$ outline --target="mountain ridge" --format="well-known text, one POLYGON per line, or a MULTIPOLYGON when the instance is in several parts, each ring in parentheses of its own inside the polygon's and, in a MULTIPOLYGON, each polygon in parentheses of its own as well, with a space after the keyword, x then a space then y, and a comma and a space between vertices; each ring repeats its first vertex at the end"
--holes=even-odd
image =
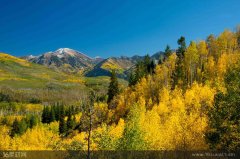
MULTIPOLYGON (((62 71, 70 73, 80 73, 88 77, 105 76, 110 76, 111 74, 111 70, 115 69, 117 71, 118 77, 126 79, 128 75, 129 69, 133 68, 133 67, 138 61, 143 59, 144 57, 145 56, 135 55, 130 57, 126 56, 121 56, 117 57, 113 56, 106 58, 101 58, 99 57, 93 58, 79 51, 68 48, 60 48, 59 50, 47 52, 37 56, 30 55, 21 57, 21 58, 33 63, 41 64, 53 69, 62 71)), ((160 51, 152 55, 150 59, 157 61, 163 52, 160 51)))

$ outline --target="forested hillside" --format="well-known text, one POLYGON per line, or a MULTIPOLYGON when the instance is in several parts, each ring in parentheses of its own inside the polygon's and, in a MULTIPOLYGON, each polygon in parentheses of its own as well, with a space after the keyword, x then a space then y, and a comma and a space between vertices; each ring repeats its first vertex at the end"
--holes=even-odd
MULTIPOLYGON (((87 94, 79 94, 80 98, 73 103, 64 103, 57 99, 46 104, 37 98, 28 98, 32 100, 19 101, 2 89, 0 95, 0 150, 85 150, 89 149, 94 150, 205 150, 214 149, 235 150, 240 148, 239 110, 240 106, 240 27, 235 31, 226 30, 217 36, 209 35, 206 40, 194 41, 187 45, 184 37, 180 37, 177 41, 179 46, 174 53, 171 48, 167 46, 163 58, 159 59, 158 65, 147 56, 136 64, 135 68, 130 74, 128 87, 119 86, 121 82, 117 79, 115 70, 113 70, 106 95, 99 89, 87 89, 87 94)), ((19 61, 20 65, 26 65, 23 61, 19 61)), ((60 93, 55 90, 55 94, 60 93)))

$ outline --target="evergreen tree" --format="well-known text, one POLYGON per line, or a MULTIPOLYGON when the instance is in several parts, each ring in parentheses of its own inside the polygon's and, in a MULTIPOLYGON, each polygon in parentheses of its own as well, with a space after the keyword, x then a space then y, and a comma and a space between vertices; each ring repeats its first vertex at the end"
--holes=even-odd
POLYGON ((57 105, 54 105, 53 109, 54 107, 55 116, 55 120, 58 121, 59 121, 60 113, 60 105, 58 103, 57 105))
POLYGON ((165 59, 163 55, 161 54, 160 54, 158 62, 159 66, 161 64, 163 64, 163 62, 165 59))
POLYGON ((66 133, 67 129, 67 127, 66 123, 64 119, 64 115, 62 115, 60 116, 59 125, 59 134, 63 134, 66 133))
POLYGON ((177 42, 179 46, 178 50, 177 51, 177 55, 179 59, 183 59, 184 58, 184 54, 186 50, 186 46, 185 37, 181 36, 178 40, 177 42))
POLYGON ((179 40, 178 38, 177 44, 178 42, 179 47, 176 53, 177 55, 177 59, 176 66, 173 76, 173 84, 172 86, 174 89, 177 84, 181 84, 183 87, 182 83, 183 85, 184 77, 185 77, 184 72, 184 67, 183 63, 184 59, 184 54, 186 50, 186 46, 185 37, 181 36, 179 40))
POLYGON ((172 53, 172 52, 169 45, 167 45, 164 53, 164 62, 167 58, 168 60, 168 58, 172 53))
POLYGON ((46 105, 46 110, 45 114, 46 112, 45 117, 46 123, 50 123, 51 117, 51 112, 48 105, 47 107, 46 105))
POLYGON ((214 107, 210 109, 209 116, 210 120, 209 126, 210 124, 210 129, 207 131, 206 136, 207 141, 212 149, 229 150, 236 150, 240 149, 240 131, 239 127, 240 115, 239 117, 240 107, 240 66, 239 68, 228 71, 225 81, 227 91, 226 95, 221 92, 220 92, 215 96, 215 100, 214 107))
POLYGON ((29 122, 30 123, 29 127, 32 128, 37 125, 38 121, 38 120, 37 116, 31 115, 29 122))
POLYGON ((151 72, 151 59, 149 55, 147 54, 144 58, 143 62, 144 68, 144 75, 145 75, 151 72))
POLYGON ((46 123, 46 106, 44 106, 41 118, 41 122, 44 123, 46 123))
POLYGON ((106 102, 110 103, 115 96, 119 94, 119 89, 118 82, 115 70, 113 70, 111 74, 110 85, 109 83, 108 94, 108 101, 106 102))
POLYGON ((149 66, 149 73, 152 74, 154 73, 155 66, 156 66, 153 60, 152 60, 149 66))
POLYGON ((129 86, 132 86, 136 84, 135 74, 134 76, 133 72, 131 72, 129 78, 129 86))
POLYGON ((55 117, 55 111, 53 106, 51 106, 50 114, 49 123, 55 121, 56 120, 55 117))
POLYGON ((23 118, 19 123, 19 134, 21 135, 27 130, 28 126, 25 118, 23 118))
POLYGON ((51 119, 51 111, 49 110, 49 106, 44 106, 44 108, 42 114, 42 123, 50 123, 51 119))
POLYGON ((59 108, 59 121, 60 119, 61 116, 65 116, 65 110, 63 105, 60 105, 59 108))
POLYGON ((67 123, 66 122, 67 126, 67 130, 69 130, 73 129, 74 125, 74 122, 71 114, 68 114, 67 123))
POLYGON ((19 133, 19 125, 18 127, 19 124, 17 119, 16 117, 12 125, 12 129, 10 135, 12 137, 16 136, 14 135, 17 134, 19 133))
POLYGON ((135 84, 140 81, 141 78, 144 77, 145 73, 146 68, 145 70, 143 61, 138 61, 136 65, 135 74, 135 84))
POLYGON ((65 119, 65 113, 64 106, 61 104, 59 107, 59 133, 62 134, 66 133, 67 129, 67 127, 64 117, 65 119))

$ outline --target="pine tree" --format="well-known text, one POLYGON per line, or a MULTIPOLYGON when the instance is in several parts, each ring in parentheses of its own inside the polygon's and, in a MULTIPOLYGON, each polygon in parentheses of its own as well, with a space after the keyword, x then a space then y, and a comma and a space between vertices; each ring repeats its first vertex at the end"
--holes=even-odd
POLYGON ((106 102, 110 103, 115 96, 119 94, 119 89, 118 82, 115 70, 113 70, 111 74, 110 85, 109 83, 108 94, 108 101, 106 102))
POLYGON ((49 123, 55 121, 56 120, 55 117, 55 111, 52 105, 51 107, 49 119, 49 123))
POLYGON ((46 123, 46 106, 44 106, 41 118, 42 123, 46 123))
POLYGON ((143 62, 144 68, 144 75, 149 74, 147 73, 151 73, 151 59, 149 55, 147 54, 144 58, 143 62))
POLYGON ((38 121, 37 116, 31 115, 29 122, 30 123, 29 127, 32 128, 37 125, 38 121))
POLYGON ((25 118, 23 118, 18 124, 19 129, 19 133, 17 133, 21 135, 27 130, 28 126, 25 118))
POLYGON ((59 125, 59 134, 63 134, 66 133, 67 130, 67 126, 65 120, 64 121, 64 116, 62 115, 60 116, 59 125))
POLYGON ((177 55, 179 59, 183 59, 184 58, 184 54, 186 50, 186 46, 185 37, 181 36, 178 40, 177 42, 179 46, 178 50, 177 51, 177 55))
POLYGON ((186 50, 186 46, 185 37, 181 36, 179 40, 178 38, 177 44, 178 42, 179 47, 176 53, 177 55, 177 59, 176 66, 173 76, 173 86, 171 87, 175 88, 175 86, 179 84, 183 84, 184 83, 180 83, 184 81, 184 76, 185 78, 184 72, 184 68, 183 64, 184 58, 184 54, 186 50))
POLYGON ((43 112, 42 115, 42 123, 50 123, 51 121, 51 111, 50 111, 48 106, 44 106, 43 112))
POLYGON ((132 86, 136 84, 135 74, 134 76, 133 72, 131 72, 129 78, 129 86, 132 86))
POLYGON ((67 127, 64 117, 65 119, 65 113, 64 106, 62 105, 58 106, 60 107, 59 110, 59 134, 63 134, 66 133, 67 129, 67 127))
POLYGON ((239 139, 240 133, 239 125, 240 117, 239 115, 240 109, 240 66, 239 68, 231 70, 229 70, 227 75, 225 78, 225 82, 227 90, 226 94, 219 92, 215 97, 214 107, 209 111, 209 118, 210 124, 209 122, 210 129, 207 131, 206 136, 207 141, 212 149, 229 150, 238 150, 240 147, 240 137, 239 139))
POLYGON ((58 121, 59 121, 60 113, 60 106, 57 102, 57 105, 54 105, 53 109, 54 107, 55 116, 55 120, 58 121))
POLYGON ((74 122, 70 113, 68 115, 67 121, 66 125, 67 123, 67 130, 69 130, 73 129, 74 125, 74 122))
POLYGON ((46 106, 46 112, 45 117, 46 123, 50 124, 48 123, 50 123, 51 115, 51 109, 50 111, 49 106, 46 106))
POLYGON ((159 65, 163 64, 164 58, 162 55, 163 54, 160 54, 158 62, 159 65))
POLYGON ((169 45, 167 45, 164 53, 164 62, 167 58, 168 60, 168 58, 172 53, 171 49, 169 45))
POLYGON ((152 75, 154 72, 155 74, 154 70, 156 65, 155 64, 153 60, 151 60, 151 62, 149 66, 149 73, 152 75))
POLYGON ((19 127, 18 126, 19 124, 17 119, 16 117, 12 125, 12 129, 10 135, 12 137, 16 136, 14 135, 17 134, 19 133, 19 127))

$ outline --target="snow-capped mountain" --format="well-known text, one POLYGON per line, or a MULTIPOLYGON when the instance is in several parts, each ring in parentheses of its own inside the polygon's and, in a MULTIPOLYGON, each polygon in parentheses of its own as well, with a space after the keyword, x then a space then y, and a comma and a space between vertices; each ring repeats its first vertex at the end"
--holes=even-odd
POLYGON ((76 70, 83 69, 92 68, 95 63, 96 60, 78 51, 72 49, 66 48, 61 48, 57 50, 52 52, 48 52, 38 56, 31 56, 33 55, 22 57, 25 59, 31 62, 43 65, 45 65, 52 68, 56 68, 65 69, 76 70))

